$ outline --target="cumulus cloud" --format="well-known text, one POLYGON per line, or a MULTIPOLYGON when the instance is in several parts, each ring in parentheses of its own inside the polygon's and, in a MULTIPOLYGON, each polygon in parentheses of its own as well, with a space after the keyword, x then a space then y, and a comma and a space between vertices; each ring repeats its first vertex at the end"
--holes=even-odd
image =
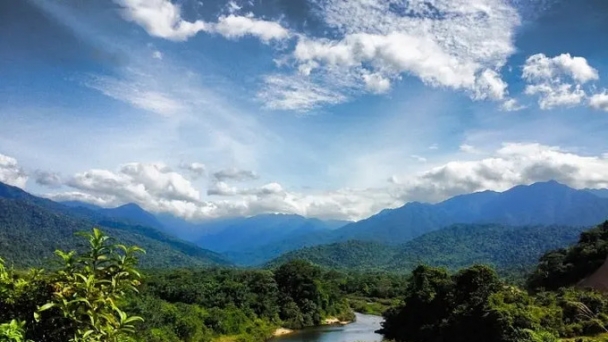
POLYGON ((608 91, 605 90, 601 93, 595 94, 589 98, 589 106, 595 109, 598 110, 608 111, 608 91))
MULTIPOLYGON (((378 0, 364 1, 318 0, 316 4, 321 18, 330 29, 338 32, 338 38, 334 39, 301 36, 292 55, 300 75, 317 78, 310 79, 331 92, 352 91, 387 92, 391 82, 404 76, 415 76, 432 87, 445 87, 466 92, 475 100, 489 99, 502 100, 507 93, 507 84, 501 79, 500 72, 507 59, 515 50, 513 44, 514 31, 520 22, 517 10, 504 1, 496 0, 466 1, 390 2, 378 0)), ((304 110, 315 106, 306 101, 304 110)), ((299 93, 287 93, 283 96, 299 96, 299 93)))
POLYGON ((600 79, 598 71, 589 65, 586 59, 582 57, 574 57, 569 54, 562 54, 558 56, 550 58, 541 53, 529 57, 524 65, 522 76, 528 83, 525 90, 526 94, 540 97, 538 102, 541 109, 549 109, 560 106, 571 106, 579 104, 585 99, 586 93, 581 87, 586 83, 600 79))
POLYGON ((237 16, 232 14, 228 16, 220 17, 217 23, 209 23, 202 20, 198 20, 191 22, 182 18, 180 6, 168 0, 113 0, 121 6, 123 15, 126 19, 136 23, 141 26, 151 35, 157 37, 175 41, 185 41, 200 32, 217 33, 227 38, 240 38, 247 35, 255 36, 265 42, 284 39, 289 37, 289 31, 277 23, 260 19, 250 16, 237 16))
POLYGON ((62 182, 62 178, 58 173, 47 171, 40 170, 36 170, 34 173, 35 182, 39 185, 45 186, 51 188, 57 188, 61 186, 62 182))
POLYGON ((150 210, 157 211, 168 211, 184 215, 191 214, 186 211, 189 207, 196 211, 203 206, 200 198, 200 194, 186 178, 160 163, 130 163, 121 166, 117 172, 107 170, 95 169, 76 174, 67 180, 66 185, 79 191, 96 197, 98 202, 118 204, 131 203, 137 203, 150 210))
POLYGON ((220 34, 225 37, 231 39, 241 38, 247 35, 251 35, 257 37, 264 42, 268 42, 272 40, 281 40, 289 37, 289 31, 281 26, 280 24, 274 22, 256 19, 252 17, 238 16, 231 14, 231 15, 220 17, 218 21, 214 26, 213 31, 220 34))
POLYGON ((608 172, 608 159, 604 156, 583 156, 572 153, 555 146, 549 146, 533 143, 506 143, 490 157, 473 161, 454 161, 431 169, 414 176, 399 179, 401 197, 406 201, 416 200, 433 202, 446 199, 452 196, 478 191, 487 190, 503 191, 520 184, 529 184, 541 181, 556 180, 575 188, 608 188, 608 180, 605 176, 608 172))
POLYGON ((28 175, 26 173, 18 164, 17 159, 1 154, 0 155, 0 182, 2 182, 17 187, 24 188, 28 179, 28 175))
POLYGON ((516 99, 510 98, 512 99, 509 99, 505 100, 501 106, 501 110, 510 112, 522 110, 522 109, 526 108, 525 106, 520 104, 516 99))
POLYGON ((183 177, 162 164, 133 163, 121 166, 118 171, 92 170, 75 175, 66 183, 76 191, 52 195, 52 198, 64 200, 75 199, 106 206, 135 202, 147 209, 157 212, 169 212, 186 218, 197 219, 231 216, 245 216, 266 213, 291 213, 320 218, 357 220, 365 218, 386 208, 394 208, 411 201, 436 202, 458 195, 485 190, 503 191, 517 185, 552 180, 556 180, 575 188, 608 188, 608 153, 593 155, 583 155, 574 153, 559 147, 532 143, 504 143, 499 149, 472 160, 456 160, 433 166, 422 172, 391 177, 384 187, 372 188, 344 188, 330 191, 312 190, 293 191, 285 188, 280 183, 268 183, 264 185, 251 187, 240 187, 229 185, 226 181, 239 178, 238 172, 227 172, 231 176, 213 182, 207 191, 212 199, 202 200, 198 191, 183 177))
POLYGON ((206 167, 204 164, 195 162, 193 163, 184 163, 180 164, 180 169, 182 169, 188 171, 195 179, 204 176, 206 173, 206 167))
POLYGON ((284 193, 283 187, 277 183, 271 183, 264 185, 260 187, 252 188, 246 188, 240 189, 236 187, 228 185, 227 183, 219 181, 215 183, 208 189, 207 193, 208 195, 223 196, 251 195, 256 196, 266 196, 284 193))
POLYGON ((220 182, 227 181, 244 181, 257 179, 258 175, 254 172, 249 170, 243 170, 236 168, 230 168, 214 172, 212 176, 214 179, 220 182))

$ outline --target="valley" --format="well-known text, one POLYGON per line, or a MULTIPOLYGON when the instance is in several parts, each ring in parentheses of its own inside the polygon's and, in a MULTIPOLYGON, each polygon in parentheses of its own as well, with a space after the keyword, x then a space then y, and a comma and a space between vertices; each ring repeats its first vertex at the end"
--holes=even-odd
MULTIPOLYGON (((336 339, 371 342, 382 338, 375 331, 400 341, 403 333, 392 324, 411 314, 409 306, 419 303, 419 310, 436 316, 432 322, 448 319, 417 301, 418 291, 435 291, 437 298, 457 298, 463 286, 491 286, 485 289, 468 288, 462 303, 441 304, 447 309, 455 305, 475 306, 465 299, 479 291, 486 310, 497 310, 500 305, 522 300, 540 310, 566 310, 562 302, 544 302, 542 291, 553 291, 558 298, 589 304, 586 293, 560 291, 588 276, 602 265, 608 252, 602 246, 608 246, 607 224, 596 228, 590 222, 608 214, 608 199, 587 190, 575 190, 553 181, 514 188, 501 193, 487 192, 460 196, 435 204, 412 203, 396 209, 388 209, 359 222, 340 222, 306 218, 297 215, 267 214, 244 218, 237 217, 205 222, 190 222, 166 215, 155 215, 134 204, 105 208, 79 202, 58 203, 32 195, 18 188, 0 183, 0 255, 9 268, 48 267, 49 272, 62 268, 53 252, 57 249, 86 253, 88 246, 76 233, 98 227, 114 241, 143 248, 146 252, 137 258, 145 275, 139 295, 130 295, 121 300, 125 310, 144 319, 137 329, 141 341, 259 341, 269 339, 278 331, 297 331, 270 341, 320 342, 336 339), (503 299, 504 303, 493 302, 503 295, 498 284, 527 288, 531 297, 503 299), (344 326, 317 328, 324 321, 351 321, 357 311, 358 322, 344 326), (418 289, 418 278, 430 281, 430 288, 418 289), (482 277, 473 284, 466 285, 469 277, 482 277)), ((561 331, 570 324, 551 326, 541 322, 531 323, 560 336, 573 336, 592 332, 583 325, 578 332, 561 331)), ((8 278, 19 277, 33 289, 41 285, 28 276, 14 274, 8 278)), ((21 315, 31 311, 12 305, 8 315, 21 315)), ((465 329, 467 323, 460 322, 456 328, 465 329)), ((602 306, 590 310, 604 311, 602 306)))

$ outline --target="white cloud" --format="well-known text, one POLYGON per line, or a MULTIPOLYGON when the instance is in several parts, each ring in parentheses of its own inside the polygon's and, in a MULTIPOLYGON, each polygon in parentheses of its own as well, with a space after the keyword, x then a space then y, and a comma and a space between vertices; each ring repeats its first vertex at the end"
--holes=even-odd
POLYGON ((535 95, 539 97, 539 105, 541 109, 549 109, 560 106, 571 106, 579 104, 585 99, 586 93, 581 87, 586 83, 600 79, 597 70, 590 66, 585 58, 581 57, 573 57, 569 54, 564 54, 550 58, 543 54, 536 54, 528 58, 523 68, 522 78, 528 82, 525 91, 526 95, 535 95))
POLYGON ((241 181, 254 180, 260 177, 256 173, 250 170, 243 170, 236 168, 230 168, 228 169, 220 170, 213 173, 213 178, 218 181, 221 182, 228 180, 233 181, 241 181))
POLYGON ((280 184, 276 183, 271 183, 255 188, 250 188, 238 189, 237 187, 231 186, 224 182, 220 181, 212 184, 212 186, 208 189, 207 194, 211 196, 228 196, 247 195, 251 195, 260 197, 278 194, 282 194, 285 192, 283 188, 280 184))
MULTIPOLYGON (((489 99, 496 100, 503 99, 507 93, 507 84, 500 78, 500 71, 507 59, 515 50, 513 45, 514 31, 520 22, 516 9, 501 0, 456 1, 438 0, 423 2, 395 2, 376 0, 362 1, 318 0, 319 15, 329 27, 341 35, 335 40, 323 38, 300 37, 292 56, 301 75, 312 76, 311 81, 332 92, 357 89, 376 93, 388 91, 391 80, 400 79, 404 76, 415 76, 428 85, 466 91, 475 100, 489 99)), ((309 110, 310 106, 305 101, 302 110, 309 110)))
POLYGON ((510 99, 505 100, 501 106, 501 110, 506 111, 512 112, 513 111, 518 111, 526 108, 526 106, 522 105, 515 99, 512 98, 510 99))
POLYGON ((195 205, 200 202, 200 194, 185 177, 171 170, 167 166, 161 163, 130 163, 121 166, 117 172, 95 169, 76 174, 67 181, 66 185, 79 191, 84 192, 102 199, 106 203, 124 204, 133 202, 141 205, 147 209, 155 211, 162 211, 169 208, 173 212, 178 211, 179 206, 185 203, 195 205))
POLYGON ((186 108, 183 103, 161 90, 153 90, 149 87, 141 82, 133 80, 121 80, 104 76, 99 76, 94 78, 89 82, 86 85, 101 92, 105 95, 130 104, 135 107, 165 116, 175 115, 186 108))
POLYGON ((140 25, 152 36, 178 41, 184 41, 202 31, 208 30, 208 24, 200 20, 193 22, 188 22, 181 17, 181 8, 177 5, 173 4, 170 0, 113 0, 119 5, 123 7, 123 14, 125 18, 140 25))
POLYGON ((214 27, 214 31, 230 39, 240 38, 247 35, 251 35, 259 38, 264 42, 268 42, 271 40, 281 40, 289 37, 289 31, 277 23, 243 16, 236 16, 231 14, 230 16, 220 17, 218 22, 214 27))
POLYGON ((566 76, 581 84, 591 81, 599 79, 598 71, 589 65, 586 59, 582 57, 573 57, 568 53, 551 58, 541 53, 529 57, 526 62, 523 69, 523 76, 526 80, 533 81, 538 80, 542 81, 559 79, 566 76))
POLYGON ((474 154, 478 154, 482 153, 482 152, 473 146, 468 144, 463 144, 459 146, 460 151, 467 153, 474 154))
POLYGON ((34 173, 35 182, 39 185, 45 186, 51 188, 57 188, 61 186, 62 182, 62 178, 58 173, 40 170, 36 170, 34 173))
POLYGON ((390 90, 391 85, 391 81, 379 74, 369 74, 367 73, 363 75, 363 79, 365 83, 367 89, 371 92, 381 94, 379 93, 384 93, 390 90))
POLYGON ((101 170, 91 170, 74 176, 67 184, 77 191, 50 196, 56 199, 77 199, 105 206, 110 206, 134 202, 149 210, 157 212, 168 212, 188 218, 195 219, 268 213, 292 213, 313 217, 356 220, 367 217, 383 209, 398 207, 409 201, 436 202, 457 195, 486 190, 503 191, 520 184, 529 184, 540 181, 556 180, 575 188, 608 188, 608 158, 601 154, 595 156, 575 154, 556 146, 550 146, 534 143, 505 143, 500 148, 484 157, 474 160, 456 160, 432 167, 422 172, 391 177, 385 187, 371 188, 345 188, 331 191, 309 190, 297 192, 286 189, 278 183, 268 183, 262 186, 239 188, 220 181, 213 182, 208 191, 214 200, 201 201, 198 191, 183 177, 162 164, 150 164, 134 163, 125 165, 116 172, 101 170))
POLYGON ((543 84, 527 85, 525 92, 528 95, 539 95, 539 104, 540 108, 545 110, 560 106, 573 106, 581 103, 587 94, 581 89, 580 85, 564 84, 559 84, 541 83, 543 84))
POLYGON ((28 177, 24 170, 19 166, 16 159, 2 154, 0 154, 0 182, 2 182, 17 187, 24 188, 28 179, 28 177))
POLYGON ((180 164, 180 168, 189 172, 193 175, 195 179, 204 176, 206 173, 206 167, 204 164, 195 162, 193 163, 184 163, 180 164))
POLYGON ((608 111, 608 91, 605 90, 601 93, 595 94, 590 97, 589 100, 589 106, 597 110, 599 110, 608 111))
POLYGON ((321 105, 343 103, 347 97, 340 92, 329 89, 298 75, 289 76, 279 75, 271 75, 264 78, 265 85, 263 90, 258 93, 258 98, 263 104, 265 108, 279 110, 284 110, 307 111, 317 108, 321 105))
POLYGON ((549 146, 533 143, 506 143, 490 157, 473 161, 453 161, 416 175, 399 178, 401 198, 406 201, 416 200, 423 201, 439 201, 456 195, 485 190, 503 191, 520 184, 529 184, 540 181, 556 180, 575 188, 608 188, 608 180, 605 176, 608 172, 608 160, 600 156, 584 156, 575 154, 554 146, 549 146))
POLYGON ((265 42, 275 39, 277 40, 289 38, 289 31, 277 23, 250 17, 238 16, 231 14, 225 17, 219 17, 217 23, 209 23, 202 20, 191 22, 182 18, 180 6, 168 0, 113 0, 123 8, 123 15, 126 19, 134 22, 141 26, 151 35, 157 37, 175 41, 184 41, 194 36, 199 32, 216 33, 220 34, 227 38, 238 38, 248 35, 255 36, 265 42))

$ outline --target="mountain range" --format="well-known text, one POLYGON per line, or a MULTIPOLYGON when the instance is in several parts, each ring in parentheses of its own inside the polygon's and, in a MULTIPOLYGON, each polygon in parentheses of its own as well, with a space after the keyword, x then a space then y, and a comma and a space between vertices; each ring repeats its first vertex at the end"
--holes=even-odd
MULTIPOLYGON (((190 222, 169 214, 153 214, 134 204, 128 204, 115 208, 104 208, 81 202, 66 202, 58 203, 31 195, 20 189, 0 184, 0 198, 21 202, 66 219, 74 219, 112 229, 137 233, 170 244, 163 250, 175 252, 173 247, 178 246, 176 254, 183 253, 186 245, 189 252, 202 256, 207 264, 225 264, 231 262, 239 265, 250 266, 261 265, 290 252, 322 245, 331 245, 340 250, 352 249, 352 256, 357 249, 364 252, 374 248, 381 259, 393 252, 399 253, 406 244, 430 233, 460 225, 469 227, 494 226, 510 232, 517 227, 542 227, 549 226, 574 227, 573 231, 598 224, 608 218, 608 190, 574 189, 554 181, 518 186, 503 192, 487 191, 457 196, 436 204, 413 202, 396 209, 386 209, 377 214, 358 222, 328 221, 288 214, 266 214, 249 217, 224 218, 199 222, 190 222)), ((383 260, 384 264, 400 268, 408 268, 387 261, 383 260)), ((472 235, 470 231, 460 229, 461 234, 472 235)), ((407 250, 417 250, 411 244, 407 250)), ((15 221, 6 223, 15 226, 15 221)))
POLYGON ((427 233, 400 245, 391 245, 368 241, 360 241, 354 240, 304 248, 284 254, 265 265, 271 268, 296 259, 306 260, 321 266, 336 269, 368 271, 377 270, 407 272, 422 264, 455 270, 477 264, 486 264, 491 265, 504 274, 526 271, 536 264, 539 257, 549 250, 566 247, 576 242, 581 233, 590 227, 557 225, 516 227, 491 224, 458 224, 427 233))
POLYGON ((503 192, 486 191, 457 196, 436 204, 413 202, 396 209, 385 210, 367 219, 346 225, 334 232, 334 241, 357 240, 372 241, 394 245, 404 243, 421 235, 441 228, 460 223, 475 224, 491 223, 509 226, 546 225, 593 226, 608 219, 608 198, 601 197, 587 190, 577 190, 554 181, 520 185, 503 192))
MULTIPOLYGON (((148 252, 140 258, 143 266, 156 268, 165 267, 222 266, 231 266, 230 262, 217 253, 203 249, 189 242, 184 241, 162 232, 156 228, 134 223, 128 220, 109 215, 89 207, 65 205, 32 195, 18 188, 0 183, 0 251, 3 258, 15 267, 46 266, 53 257, 55 249, 70 250, 82 246, 82 239, 75 236, 76 232, 89 230, 96 226, 121 243, 131 245, 138 245, 148 252)), ((132 207, 125 207, 115 212, 131 213, 132 207)))

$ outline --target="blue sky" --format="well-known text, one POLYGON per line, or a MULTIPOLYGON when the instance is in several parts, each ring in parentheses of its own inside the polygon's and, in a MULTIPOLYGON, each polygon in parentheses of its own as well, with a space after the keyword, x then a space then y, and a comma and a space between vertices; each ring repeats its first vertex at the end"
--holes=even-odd
POLYGON ((235 1, 153 0, 27 0, 0 3, 0 180, 57 200, 82 200, 109 207, 133 201, 154 212, 169 212, 192 220, 272 212, 293 213, 314 217, 356 220, 409 201, 438 201, 458 194, 489 189, 503 190, 515 185, 555 179, 577 188, 608 188, 608 149, 605 138, 608 128, 608 36, 608 4, 601 0, 567 1, 473 0, 388 1, 294 0, 235 1))

